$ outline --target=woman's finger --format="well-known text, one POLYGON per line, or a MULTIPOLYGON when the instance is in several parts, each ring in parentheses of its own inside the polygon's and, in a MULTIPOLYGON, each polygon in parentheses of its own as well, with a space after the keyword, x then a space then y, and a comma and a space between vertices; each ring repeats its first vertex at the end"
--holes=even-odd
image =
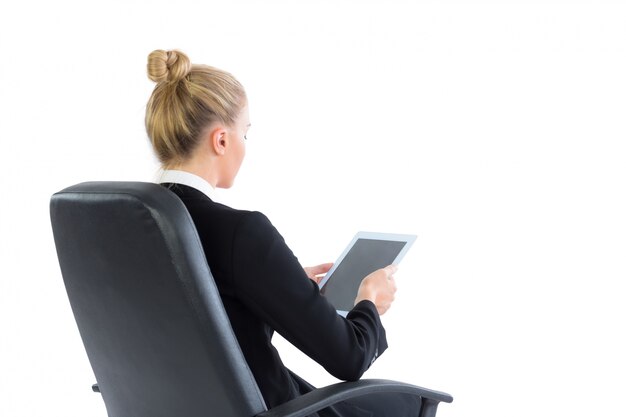
POLYGON ((325 264, 321 264, 314 266, 305 268, 305 271, 310 274, 314 275, 314 276, 327 273, 333 265, 333 263, 323 263, 325 264))

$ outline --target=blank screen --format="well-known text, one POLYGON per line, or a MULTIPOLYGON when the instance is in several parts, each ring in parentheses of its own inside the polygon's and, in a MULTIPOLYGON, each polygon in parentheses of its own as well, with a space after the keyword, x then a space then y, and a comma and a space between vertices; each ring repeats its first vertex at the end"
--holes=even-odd
POLYGON ((352 309, 361 280, 376 270, 392 264, 407 242, 369 239, 358 239, 354 245, 346 255, 327 282, 320 290, 334 306, 338 310, 348 311, 352 309))

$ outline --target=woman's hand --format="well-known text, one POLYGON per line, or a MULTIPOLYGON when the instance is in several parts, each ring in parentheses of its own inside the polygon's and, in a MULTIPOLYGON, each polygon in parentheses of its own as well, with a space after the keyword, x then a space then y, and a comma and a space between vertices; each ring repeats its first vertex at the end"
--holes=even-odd
POLYGON ((382 315, 389 309, 394 299, 396 290, 397 290, 394 277, 393 276, 397 270, 397 266, 390 265, 386 267, 375 271, 363 279, 359 287, 358 293, 355 301, 355 305, 361 301, 366 299, 372 301, 375 305, 379 314, 382 315))
POLYGON ((324 276, 330 269, 333 265, 333 263, 325 263, 316 266, 308 267, 303 268, 305 272, 308 277, 319 285, 320 282, 324 276))

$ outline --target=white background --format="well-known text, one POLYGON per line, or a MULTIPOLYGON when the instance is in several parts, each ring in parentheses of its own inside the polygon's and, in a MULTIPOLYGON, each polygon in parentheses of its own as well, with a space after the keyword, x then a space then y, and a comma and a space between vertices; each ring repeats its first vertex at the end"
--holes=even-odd
MULTIPOLYGON (((106 416, 100 396, 89 391, 94 380, 63 287, 49 224, 48 203, 52 192, 86 180, 151 180, 157 169, 143 127, 145 104, 153 87, 145 72, 146 57, 153 48, 181 48, 195 61, 230 70, 247 87, 253 124, 247 145, 247 158, 233 189, 220 192, 220 200, 236 207, 261 210, 273 221, 304 265, 334 260, 358 229, 420 235, 395 276, 400 289, 392 310, 383 318, 391 347, 365 376, 396 379, 452 393, 455 403, 440 405, 439 416, 623 416, 626 367, 624 338, 626 254, 626 4, 596 1, 470 2, 330 1, 300 2, 41 1, 0 4, 0 154, 5 167, 0 173, 0 416, 106 416)), ((317 386, 336 381, 282 340, 276 340, 287 365, 317 386)))

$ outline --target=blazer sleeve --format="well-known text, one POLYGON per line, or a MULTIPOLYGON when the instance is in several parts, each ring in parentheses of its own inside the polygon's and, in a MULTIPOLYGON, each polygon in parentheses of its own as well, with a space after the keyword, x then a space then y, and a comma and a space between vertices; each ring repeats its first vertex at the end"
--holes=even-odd
POLYGON ((320 294, 318 285, 308 278, 299 262, 276 229, 264 215, 258 212, 250 212, 242 218, 236 230, 233 241, 232 260, 233 281, 237 296, 246 306, 291 343, 322 366, 336 378, 344 380, 357 380, 387 347, 386 335, 373 302, 365 300, 357 304, 345 318, 336 313, 336 309, 320 294))

